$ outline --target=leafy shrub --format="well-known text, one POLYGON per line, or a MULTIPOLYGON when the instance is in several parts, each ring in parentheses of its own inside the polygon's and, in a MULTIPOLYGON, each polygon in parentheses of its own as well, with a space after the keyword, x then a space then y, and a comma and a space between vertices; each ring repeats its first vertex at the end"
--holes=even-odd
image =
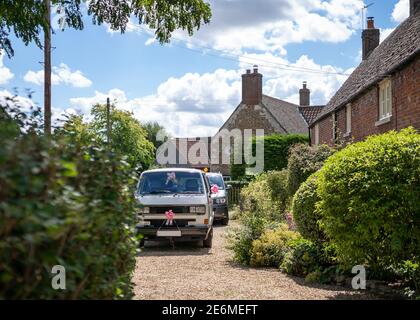
POLYGON ((233 259, 237 262, 242 264, 249 265, 251 260, 251 252, 253 241, 257 239, 261 236, 265 229, 267 225, 267 220, 259 214, 251 211, 246 211, 241 214, 240 218, 241 226, 235 229, 228 234, 228 245, 227 247, 233 251, 233 259))
POLYGON ((29 127, 23 129, 27 131, 13 138, 0 140, 0 299, 123 299, 132 297, 131 275, 134 269, 137 243, 135 236, 135 209, 130 185, 134 182, 130 168, 125 161, 108 150, 75 144, 72 139, 59 139, 42 137, 29 127), (55 290, 51 288, 52 268, 56 265, 63 265, 66 270, 66 290, 55 290))
POLYGON ((286 187, 286 183, 287 173, 284 171, 275 171, 262 174, 258 176, 244 188, 241 191, 241 195, 242 209, 245 211, 251 211, 256 212, 265 217, 269 220, 273 220, 277 221, 284 220, 284 211, 288 203, 288 199, 286 187))
POLYGON ((366 264, 375 269, 381 269, 390 265, 398 265, 401 261, 412 260, 420 255, 420 135, 412 128, 407 128, 398 133, 393 131, 380 135, 368 137, 366 141, 352 144, 330 157, 320 171, 318 182, 319 208, 322 212, 322 227, 337 249, 338 258, 346 265, 366 264))
POLYGON ((289 203, 289 198, 287 190, 287 181, 288 173, 286 169, 279 171, 271 171, 266 174, 267 183, 270 190, 270 194, 271 198, 277 205, 279 212, 283 212, 287 207, 289 203))
POLYGON ((317 180, 318 174, 316 173, 308 178, 300 187, 295 194, 292 201, 292 214, 298 230, 303 237, 316 243, 322 243, 325 239, 325 235, 321 229, 319 223, 321 218, 321 214, 316 208, 316 203, 319 199, 317 192, 317 180))
POLYGON ((289 245, 289 251, 285 254, 283 262, 280 267, 280 269, 288 274, 301 277, 305 277, 309 274, 316 271, 320 269, 320 261, 322 261, 322 258, 316 245, 310 241, 302 238, 291 242, 289 245))
POLYGON ((277 209, 271 198, 271 190, 268 184, 266 173, 258 176, 251 182, 245 187, 241 191, 241 203, 243 211, 254 212, 259 214, 265 217, 272 217, 278 215, 277 209))
POLYGON ((309 176, 319 170, 323 165, 326 159, 332 155, 336 151, 326 145, 320 145, 310 146, 306 144, 296 144, 290 148, 287 168, 289 173, 287 183, 287 188, 290 196, 293 196, 303 182, 306 181, 309 176))
POLYGON ((404 292, 407 297, 413 299, 420 299, 420 262, 416 261, 407 260, 400 263, 395 270, 396 276, 400 278, 404 283, 405 287, 404 292))
POLYGON ((251 251, 250 265, 256 267, 279 267, 283 260, 284 256, 288 250, 288 246, 291 241, 298 239, 300 235, 296 232, 289 230, 287 224, 280 224, 276 229, 272 230, 269 229, 265 230, 261 237, 253 241, 251 251))

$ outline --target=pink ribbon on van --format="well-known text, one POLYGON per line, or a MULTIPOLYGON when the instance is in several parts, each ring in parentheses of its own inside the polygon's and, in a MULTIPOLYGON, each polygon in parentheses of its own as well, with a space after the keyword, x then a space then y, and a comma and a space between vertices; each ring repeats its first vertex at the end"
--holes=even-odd
POLYGON ((166 219, 167 217, 166 225, 173 225, 173 222, 175 214, 174 214, 172 210, 168 210, 170 211, 166 211, 165 213, 166 219))
POLYGON ((218 186, 215 184, 211 187, 211 191, 213 194, 217 194, 219 190, 218 186))

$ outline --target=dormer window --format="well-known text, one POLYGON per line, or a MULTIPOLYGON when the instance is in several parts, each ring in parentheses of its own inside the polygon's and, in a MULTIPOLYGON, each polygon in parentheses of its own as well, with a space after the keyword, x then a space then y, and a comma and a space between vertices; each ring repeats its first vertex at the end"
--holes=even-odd
POLYGON ((379 84, 379 120, 383 120, 391 117, 392 113, 392 92, 391 81, 390 79, 386 79, 379 84))

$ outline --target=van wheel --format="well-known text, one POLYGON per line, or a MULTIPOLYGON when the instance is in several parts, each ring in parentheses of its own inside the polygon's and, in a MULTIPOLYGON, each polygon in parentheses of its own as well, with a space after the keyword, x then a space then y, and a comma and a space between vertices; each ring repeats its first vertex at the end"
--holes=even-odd
POLYGON ((225 217, 227 218, 223 218, 222 223, 222 225, 227 226, 229 223, 229 217, 225 217))
POLYGON ((145 244, 145 240, 143 237, 140 241, 139 246, 141 248, 143 248, 145 244))
POLYGON ((210 232, 207 238, 208 239, 203 240, 203 247, 206 248, 212 248, 213 232, 213 227, 212 227, 210 232))

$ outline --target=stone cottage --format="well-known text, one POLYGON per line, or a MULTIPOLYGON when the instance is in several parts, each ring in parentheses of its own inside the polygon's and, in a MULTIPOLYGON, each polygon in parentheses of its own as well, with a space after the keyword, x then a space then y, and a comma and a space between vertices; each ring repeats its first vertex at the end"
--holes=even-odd
POLYGON ((222 139, 230 141, 232 132, 240 132, 241 136, 247 131, 255 135, 258 130, 264 130, 264 135, 277 134, 308 134, 308 126, 317 116, 324 106, 310 106, 310 92, 305 81, 300 92, 300 104, 298 105, 263 94, 263 75, 258 72, 258 67, 254 66, 253 70, 248 70, 242 76, 242 100, 214 137, 188 138, 176 138, 168 142, 176 151, 176 163, 168 165, 202 169, 206 168, 214 172, 220 172, 225 176, 230 176, 230 164, 222 159, 229 159, 232 148, 231 144, 223 145, 222 139), (195 157, 195 161, 190 160, 195 157))

